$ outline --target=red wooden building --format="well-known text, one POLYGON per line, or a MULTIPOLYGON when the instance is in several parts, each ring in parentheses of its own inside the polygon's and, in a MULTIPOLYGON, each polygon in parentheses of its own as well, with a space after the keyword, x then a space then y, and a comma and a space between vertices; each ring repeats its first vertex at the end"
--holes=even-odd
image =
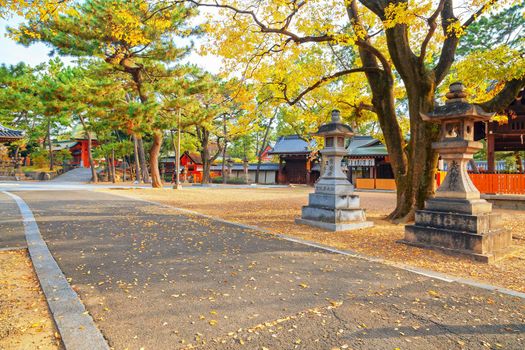
POLYGON ((508 122, 504 124, 500 124, 494 121, 486 123, 480 122, 475 124, 475 140, 486 138, 487 146, 487 169, 490 174, 496 171, 495 162, 495 152, 502 151, 525 151, 525 90, 522 90, 514 101, 510 105, 507 110, 508 122))
POLYGON ((268 155, 277 155, 279 158, 279 168, 277 180, 278 184, 288 184, 292 183, 299 184, 314 184, 320 175, 318 166, 314 168, 315 155, 312 151, 315 147, 315 141, 313 140, 309 143, 297 135, 291 135, 287 136, 280 136, 272 150, 268 152, 268 155))

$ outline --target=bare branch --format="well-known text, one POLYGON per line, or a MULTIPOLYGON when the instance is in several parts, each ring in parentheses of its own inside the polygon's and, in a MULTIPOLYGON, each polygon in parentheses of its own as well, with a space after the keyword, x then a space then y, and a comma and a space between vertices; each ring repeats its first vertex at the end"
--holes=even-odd
POLYGON ((443 9, 445 4, 445 0, 441 0, 436 10, 428 20, 427 22, 429 26, 429 30, 421 46, 420 53, 418 59, 418 63, 421 68, 423 66, 427 48, 430 41, 437 27, 437 19, 439 15, 443 9))
POLYGON ((283 90, 283 95, 284 99, 288 104, 293 106, 298 102, 308 93, 317 88, 323 84, 334 79, 350 74, 359 72, 380 71, 382 69, 371 67, 361 67, 357 68, 344 70, 328 76, 323 77, 315 83, 304 90, 295 98, 293 99, 288 98, 287 93, 287 87, 285 84, 283 90))

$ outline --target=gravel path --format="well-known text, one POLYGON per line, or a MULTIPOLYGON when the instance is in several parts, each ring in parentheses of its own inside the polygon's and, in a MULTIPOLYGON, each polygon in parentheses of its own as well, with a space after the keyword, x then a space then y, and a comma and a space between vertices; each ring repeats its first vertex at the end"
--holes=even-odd
POLYGON ((114 349, 167 349, 197 347, 209 349, 396 349, 467 349, 492 348, 525 349, 525 300, 500 295, 476 288, 435 280, 384 265, 341 256, 214 221, 141 202, 105 194, 81 191, 18 192, 30 206, 53 255, 114 349))

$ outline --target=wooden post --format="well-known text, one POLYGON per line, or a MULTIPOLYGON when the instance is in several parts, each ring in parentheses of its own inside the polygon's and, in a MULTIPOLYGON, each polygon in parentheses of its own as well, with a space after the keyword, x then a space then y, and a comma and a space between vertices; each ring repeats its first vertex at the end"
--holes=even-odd
POLYGON ((311 184, 311 160, 309 156, 307 156, 306 163, 306 184, 309 185, 311 184))
POLYGON ((283 174, 283 160, 281 156, 279 158, 279 163, 278 178, 277 180, 278 184, 282 184, 283 182, 283 178, 282 180, 283 174))
POLYGON ((375 161, 375 158, 374 161, 374 166, 372 167, 374 182, 374 189, 377 189, 377 165, 375 161))

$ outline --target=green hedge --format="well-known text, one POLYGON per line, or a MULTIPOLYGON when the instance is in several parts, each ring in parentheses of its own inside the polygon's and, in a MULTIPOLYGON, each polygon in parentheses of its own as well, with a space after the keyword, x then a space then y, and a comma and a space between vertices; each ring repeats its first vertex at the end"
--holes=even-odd
MULTIPOLYGON (((228 184, 246 184, 246 182, 244 178, 240 178, 233 177, 229 178, 228 178, 226 182, 228 184)), ((219 177, 213 177, 212 179, 212 183, 223 183, 223 179, 220 175, 219 177)))

